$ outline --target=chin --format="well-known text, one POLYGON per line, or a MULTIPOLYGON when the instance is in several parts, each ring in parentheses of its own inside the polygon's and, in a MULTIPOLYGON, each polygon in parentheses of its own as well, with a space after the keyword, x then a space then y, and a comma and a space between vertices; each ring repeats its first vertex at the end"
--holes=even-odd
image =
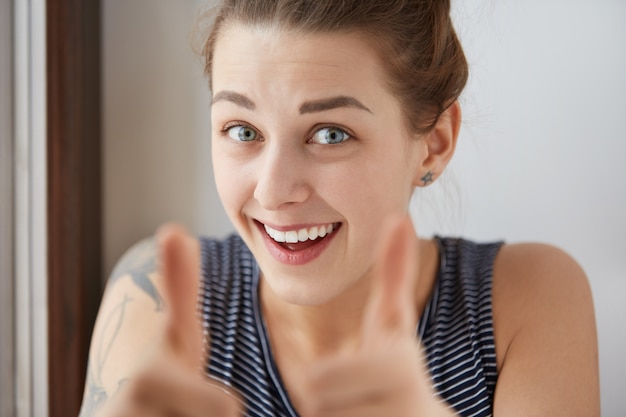
POLYGON ((332 301, 337 295, 337 289, 328 288, 328 286, 321 283, 315 278, 311 279, 318 282, 313 283, 306 283, 301 281, 307 278, 298 279, 292 275, 286 276, 275 274, 272 279, 267 279, 264 274, 262 278, 266 285, 267 290, 271 291, 273 298, 277 298, 286 303, 295 305, 312 307, 324 305, 332 301))

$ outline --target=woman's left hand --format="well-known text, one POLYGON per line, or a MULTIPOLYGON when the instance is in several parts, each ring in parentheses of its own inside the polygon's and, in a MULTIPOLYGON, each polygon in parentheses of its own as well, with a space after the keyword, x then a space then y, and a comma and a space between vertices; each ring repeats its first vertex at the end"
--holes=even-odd
POLYGON ((414 284, 418 273, 417 238, 411 222, 408 216, 402 220, 393 222, 383 240, 375 266, 371 293, 363 318, 360 345, 356 352, 346 353, 325 359, 312 365, 305 389, 302 414, 306 417, 364 417, 375 416, 412 417, 455 416, 454 412, 435 396, 415 331, 417 319, 414 284))

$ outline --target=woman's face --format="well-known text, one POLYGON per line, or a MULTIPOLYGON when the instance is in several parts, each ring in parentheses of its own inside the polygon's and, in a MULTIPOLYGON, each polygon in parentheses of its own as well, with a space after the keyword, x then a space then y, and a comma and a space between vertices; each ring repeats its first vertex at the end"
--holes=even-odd
POLYGON ((384 222, 389 216, 405 214, 426 148, 424 142, 407 132, 398 101, 387 91, 380 61, 365 39, 354 34, 301 34, 269 28, 251 28, 232 24, 223 31, 216 45, 213 64, 212 153, 217 188, 227 213, 259 264, 266 284, 279 297, 291 303, 319 305, 350 293, 355 284, 367 278, 384 222))

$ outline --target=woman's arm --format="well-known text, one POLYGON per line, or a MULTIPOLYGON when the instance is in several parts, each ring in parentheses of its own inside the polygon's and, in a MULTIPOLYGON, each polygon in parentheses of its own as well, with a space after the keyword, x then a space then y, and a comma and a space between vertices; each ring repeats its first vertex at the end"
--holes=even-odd
POLYGON ((199 243, 177 227, 169 226, 161 229, 157 239, 146 240, 134 246, 122 259, 110 278, 100 309, 92 337, 86 385, 80 417, 143 415, 146 411, 160 415, 199 416, 233 416, 238 415, 238 404, 219 387, 209 384, 202 376, 204 339, 196 311, 200 273, 199 243))
POLYGON ((550 246, 534 244, 505 245, 497 257, 494 272, 493 297, 494 323, 499 377, 495 395, 494 416, 600 416, 598 356, 595 317, 591 292, 585 273, 573 259, 560 250, 550 246))
POLYGON ((163 325, 163 316, 162 283, 156 267, 157 245, 154 239, 147 239, 135 245, 121 259, 110 277, 100 308, 92 336, 85 390, 80 417, 89 417, 94 415, 111 397, 115 395, 153 349, 159 327, 163 325))

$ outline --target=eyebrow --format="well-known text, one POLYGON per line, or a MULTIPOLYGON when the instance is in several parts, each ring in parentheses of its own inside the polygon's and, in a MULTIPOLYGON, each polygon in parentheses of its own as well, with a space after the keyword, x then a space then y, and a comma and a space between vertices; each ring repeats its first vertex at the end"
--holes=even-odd
POLYGON ((347 107, 359 109, 372 113, 372 111, 355 98, 348 96, 338 96, 329 98, 305 102, 299 107, 300 114, 319 112, 338 108, 347 107))
POLYGON ((212 104, 223 101, 231 102, 239 106, 249 110, 254 110, 256 107, 255 103, 249 98, 242 94, 231 91, 220 91, 214 96, 212 100, 212 104))
MULTIPOLYGON (((353 97, 347 96, 337 96, 328 98, 304 102, 299 109, 300 114, 315 113, 340 108, 354 108, 366 111, 372 114, 372 111, 359 101, 353 97)), ((230 102, 249 110, 256 110, 256 105, 252 100, 243 94, 232 91, 225 90, 217 93, 212 100, 212 104, 222 101, 230 102)))

